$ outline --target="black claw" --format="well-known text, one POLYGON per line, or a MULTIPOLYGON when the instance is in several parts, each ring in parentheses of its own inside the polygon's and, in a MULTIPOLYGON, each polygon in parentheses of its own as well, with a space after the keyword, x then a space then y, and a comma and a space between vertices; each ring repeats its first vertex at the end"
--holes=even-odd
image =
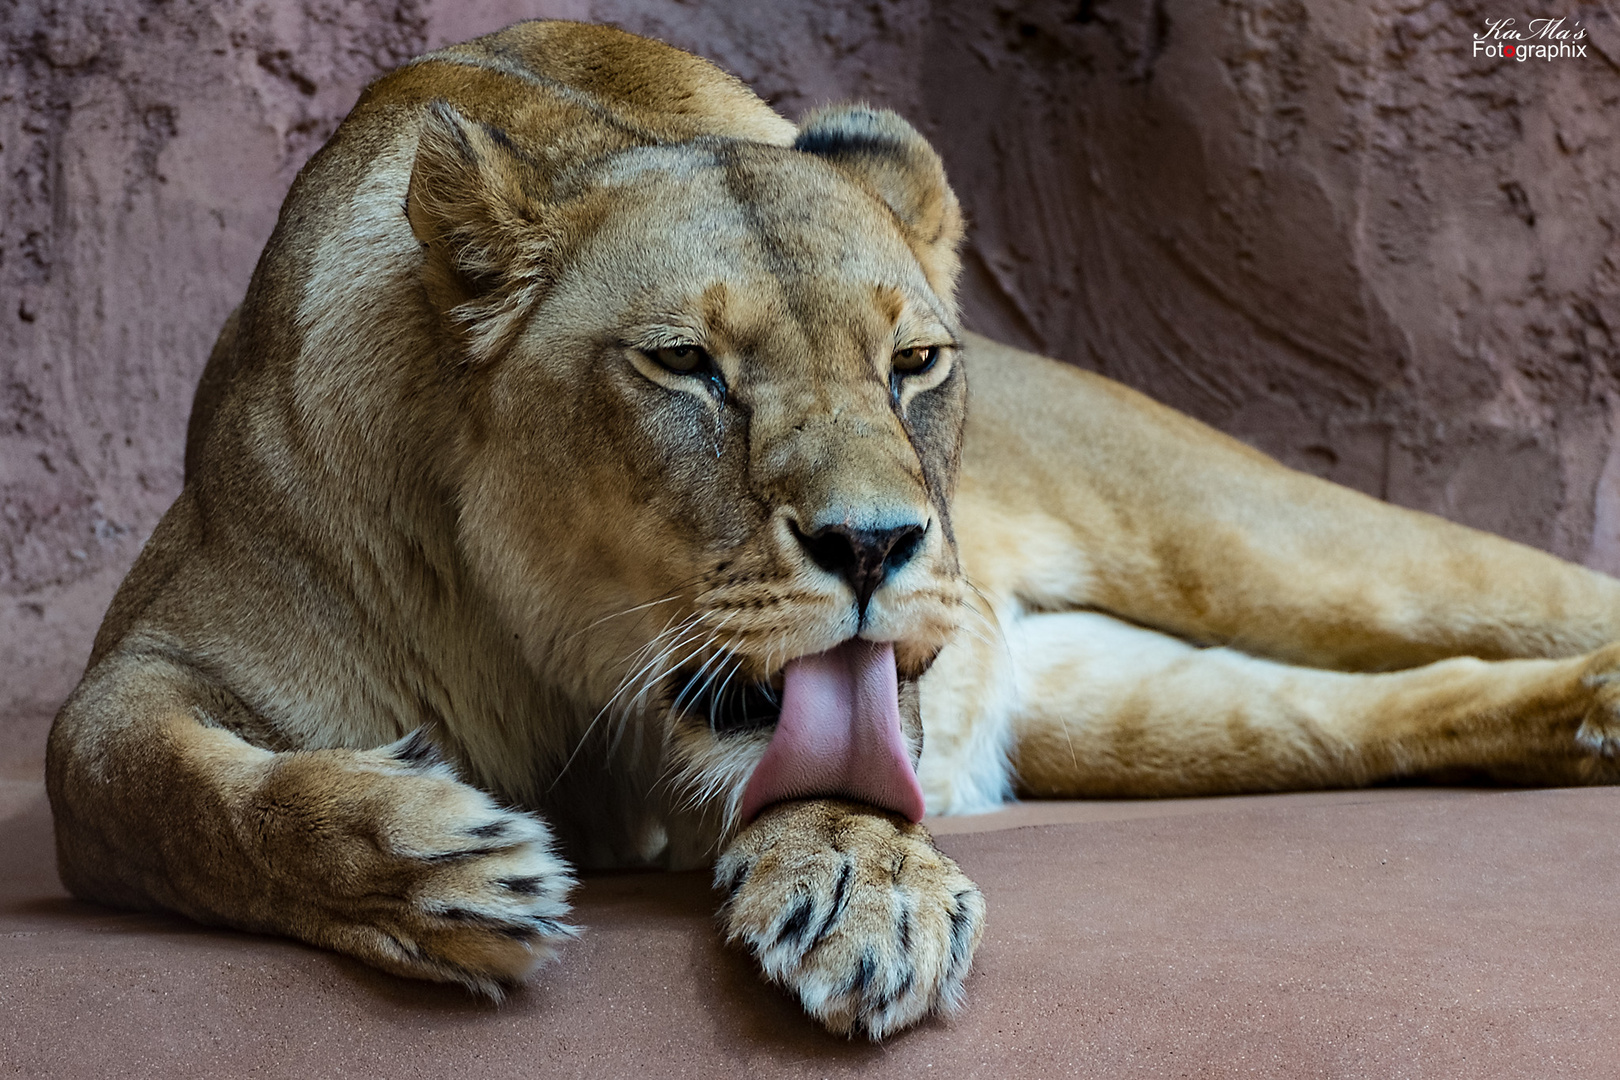
POLYGON ((845 860, 836 883, 833 899, 826 916, 807 948, 807 952, 817 947, 832 929, 842 918, 848 903, 848 888, 853 872, 853 863, 845 860))
POLYGON ((915 969, 908 969, 898 988, 889 1000, 889 1004, 907 995, 911 990, 915 983, 915 969))
POLYGON ((495 820, 467 830, 468 835, 484 839, 491 839, 503 836, 507 831, 508 823, 501 820, 495 820))
POLYGON ((775 945, 780 946, 791 939, 796 943, 800 941, 808 928, 814 905, 811 897, 805 896, 789 912, 782 924, 776 938, 775 945))
POLYGON ((749 877, 751 867, 746 863, 740 863, 726 880, 722 887, 726 894, 728 900, 734 897, 749 877))
POLYGON ((898 999, 908 992, 914 981, 914 972, 908 971, 898 987, 891 993, 884 993, 867 999, 864 1003, 865 1008, 872 1014, 881 1014, 888 1011, 898 999))
POLYGON ((497 853, 504 849, 497 847, 478 847, 438 853, 422 856, 423 861, 432 863, 445 862, 452 862, 497 853))
POLYGON ((975 895, 970 889, 954 895, 955 904, 950 913, 951 925, 951 953, 953 970, 968 962, 971 939, 971 916, 965 902, 968 897, 975 895))
POLYGON ((436 765, 444 761, 438 748, 428 735, 428 728, 422 727, 411 732, 393 751, 394 758, 401 763, 414 767, 426 767, 436 765))
POLYGON ((448 919, 511 935, 515 925, 509 921, 464 908, 447 908, 440 912, 441 916, 448 919))
POLYGON ((554 920, 538 916, 516 921, 491 916, 464 908, 448 908, 439 913, 444 918, 467 924, 514 940, 523 941, 535 936, 555 934, 561 932, 561 924, 554 920))
POLYGON ((523 877, 502 880, 498 882, 499 886, 519 895, 534 896, 538 895, 542 892, 543 879, 539 877, 523 877))
POLYGON ((909 953, 911 949, 911 918, 909 910, 902 910, 900 918, 898 932, 899 943, 902 952, 909 953))
POLYGON ((876 974, 877 968, 877 958, 870 949, 862 953, 861 961, 844 992, 864 998, 876 974))

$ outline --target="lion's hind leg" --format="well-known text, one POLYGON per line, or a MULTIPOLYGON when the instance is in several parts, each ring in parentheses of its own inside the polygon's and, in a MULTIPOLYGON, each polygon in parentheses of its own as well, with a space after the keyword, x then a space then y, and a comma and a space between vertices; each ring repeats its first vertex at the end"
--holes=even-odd
POLYGON ((51 736, 47 770, 63 881, 75 895, 120 906, 170 909, 207 923, 283 934, 345 953, 396 974, 461 984, 494 997, 530 973, 572 929, 562 923, 572 877, 553 852, 548 828, 531 815, 500 808, 489 796, 459 781, 420 734, 371 750, 329 749, 275 753, 250 744, 217 722, 240 704, 179 663, 159 658, 114 654, 94 669, 59 714, 51 736))
POLYGON ((1559 784, 1610 782, 1620 773, 1612 761, 1620 736, 1620 646, 1565 660, 1445 660, 1405 671, 1371 674, 1335 672, 1276 663, 1224 648, 1203 648, 1096 613, 1026 614, 1004 620, 1005 637, 999 648, 973 641, 952 644, 976 654, 973 663, 995 671, 992 693, 974 697, 933 694, 935 706, 963 705, 963 715, 946 718, 945 726, 960 733, 982 723, 1002 730, 1017 790, 1038 797, 1143 797, 1347 787, 1406 777, 1470 774, 1516 783, 1559 784))

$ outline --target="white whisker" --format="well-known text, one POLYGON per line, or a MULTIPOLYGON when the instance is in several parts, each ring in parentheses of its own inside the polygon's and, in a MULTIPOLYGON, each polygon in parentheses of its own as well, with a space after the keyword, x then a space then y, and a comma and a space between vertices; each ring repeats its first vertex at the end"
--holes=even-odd
MULTIPOLYGON (((635 672, 621 680, 615 692, 593 717, 578 740, 575 747, 547 791, 554 789, 571 767, 604 714, 608 712, 623 693, 652 665, 679 645, 675 644, 665 649, 635 672)), ((677 625, 674 632, 681 644, 697 635, 686 636, 688 630, 692 630, 702 617, 702 613, 697 613, 677 625)), ((638 657, 671 631, 667 629, 655 637, 637 653, 638 657)))
POLYGON ((715 708, 725 699, 725 695, 732 681, 745 664, 746 658, 739 655, 734 655, 731 667, 710 699, 710 726, 712 731, 716 724, 715 708))
POLYGON ((572 642, 576 638, 605 623, 618 618, 680 599, 678 593, 671 593, 654 600, 632 606, 598 618, 559 641, 555 647, 560 648, 572 642))

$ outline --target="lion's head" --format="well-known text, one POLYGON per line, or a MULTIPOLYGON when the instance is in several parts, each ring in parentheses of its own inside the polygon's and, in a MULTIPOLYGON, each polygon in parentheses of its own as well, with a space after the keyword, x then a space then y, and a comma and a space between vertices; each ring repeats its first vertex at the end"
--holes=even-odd
MULTIPOLYGON (((459 568, 446 572, 430 538, 414 543, 426 567, 413 580, 448 597, 466 577, 500 632, 464 646, 440 629, 430 649, 511 650, 545 688, 543 717, 569 749, 627 724, 647 723, 676 782, 731 817, 778 797, 840 787, 916 817, 922 805, 907 759, 920 744, 914 685, 956 627, 962 596, 949 511, 967 395, 953 291, 962 218, 935 151, 896 114, 857 106, 821 110, 795 129, 730 77, 689 54, 600 27, 533 23, 425 58, 375 85, 294 191, 243 313, 240 352, 291 352, 290 374, 241 397, 289 404, 258 411, 264 428, 308 416, 298 440, 356 463, 346 514, 361 484, 401 485, 429 467, 447 495, 459 568), (270 291, 297 274, 298 290, 270 291)), ((544 776, 510 783, 515 767, 457 727, 457 687, 444 679, 442 715, 473 769, 493 786, 531 795, 544 776)), ((407 502, 401 486, 371 511, 397 523, 407 502)), ((489 662, 490 679, 510 680, 511 661, 489 662)))

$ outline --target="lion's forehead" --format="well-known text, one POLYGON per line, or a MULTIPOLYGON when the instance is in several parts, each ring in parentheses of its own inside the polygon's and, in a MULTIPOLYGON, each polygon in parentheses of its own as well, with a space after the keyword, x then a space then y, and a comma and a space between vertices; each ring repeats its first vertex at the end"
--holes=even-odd
POLYGON ((665 280, 688 289, 694 280, 743 282, 772 280, 794 295, 882 286, 924 299, 932 296, 920 266, 886 208, 868 192, 816 158, 781 148, 702 142, 669 146, 638 147, 613 156, 597 173, 597 191, 613 203, 581 254, 582 268, 620 275, 633 267, 638 281, 665 280))

